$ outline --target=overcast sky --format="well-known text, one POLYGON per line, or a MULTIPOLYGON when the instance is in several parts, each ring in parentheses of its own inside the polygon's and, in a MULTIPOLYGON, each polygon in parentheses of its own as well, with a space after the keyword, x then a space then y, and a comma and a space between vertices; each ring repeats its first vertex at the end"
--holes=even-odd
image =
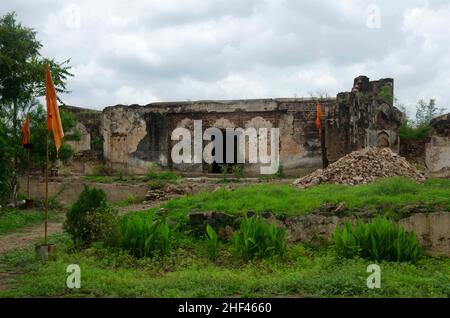
POLYGON ((373 79, 392 77, 395 81, 395 96, 412 114, 418 99, 436 98, 439 106, 450 110, 450 6, 449 1, 369 1, 209 0, 90 1, 30 0, 0 1, 0 12, 16 11, 18 20, 36 30, 43 45, 42 56, 53 57, 61 61, 71 57, 75 77, 68 80, 68 87, 72 92, 61 97, 66 104, 101 109, 110 105, 182 100, 293 97, 309 96, 322 91, 334 97, 337 92, 351 90, 354 77, 364 74, 373 79), (376 19, 379 8, 380 20, 376 19))

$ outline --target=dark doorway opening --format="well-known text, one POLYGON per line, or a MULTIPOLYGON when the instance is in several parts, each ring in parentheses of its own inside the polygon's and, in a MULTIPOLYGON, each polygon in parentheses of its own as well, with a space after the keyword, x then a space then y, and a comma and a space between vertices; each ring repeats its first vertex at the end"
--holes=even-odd
MULTIPOLYGON (((223 142, 223 147, 222 151, 223 155, 222 162, 216 162, 216 160, 213 161, 211 171, 213 173, 221 173, 222 171, 221 166, 224 165, 227 167, 227 172, 231 171, 231 167, 237 163, 238 145, 238 136, 234 134, 233 141, 233 163, 227 163, 226 160, 227 157, 226 136, 225 130, 222 130, 223 142)), ((213 156, 215 155, 215 149, 216 151, 215 147, 212 152, 213 156)), ((212 137, 212 141, 216 139, 214 135, 212 137)))

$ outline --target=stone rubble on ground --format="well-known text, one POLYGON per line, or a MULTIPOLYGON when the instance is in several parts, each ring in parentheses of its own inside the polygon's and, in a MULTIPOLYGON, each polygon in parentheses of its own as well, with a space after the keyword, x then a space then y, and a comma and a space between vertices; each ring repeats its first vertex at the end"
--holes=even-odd
POLYGON ((364 149, 353 152, 341 158, 324 169, 319 169, 312 173, 293 182, 297 186, 305 188, 324 183, 331 184, 341 184, 354 185, 367 183, 383 177, 398 176, 408 177, 413 179, 418 182, 423 182, 425 179, 424 175, 420 172, 404 158, 395 153, 388 148, 369 147, 364 149))
POLYGON ((173 198, 192 193, 192 186, 184 186, 176 184, 164 184, 161 188, 157 189, 152 189, 148 190, 147 194, 146 194, 144 203, 150 203, 153 201, 161 201, 173 198))

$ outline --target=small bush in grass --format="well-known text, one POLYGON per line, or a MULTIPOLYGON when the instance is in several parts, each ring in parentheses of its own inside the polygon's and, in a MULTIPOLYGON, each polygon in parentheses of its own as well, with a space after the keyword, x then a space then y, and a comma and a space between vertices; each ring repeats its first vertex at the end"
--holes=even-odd
POLYGON ((374 261, 388 260, 386 261, 410 262, 414 263, 420 257, 422 250, 417 238, 414 233, 408 233, 401 227, 397 227, 394 222, 378 216, 369 223, 365 224, 360 219, 354 227, 347 220, 342 227, 338 226, 333 234, 337 254, 343 257, 350 258, 357 256, 374 261))
POLYGON ((234 246, 239 255, 247 259, 254 257, 269 257, 277 254, 283 256, 286 248, 285 243, 285 229, 278 227, 274 224, 269 224, 268 221, 257 216, 254 216, 250 218, 245 218, 241 223, 239 231, 234 235, 234 246))
POLYGON ((76 244, 87 246, 96 241, 105 241, 109 240, 117 225, 117 211, 111 207, 107 205, 106 196, 105 192, 101 189, 91 188, 85 186, 78 199, 70 208, 67 213, 64 228, 69 233, 76 244))
POLYGON ((154 190, 161 189, 164 185, 164 184, 158 181, 150 181, 148 184, 148 186, 150 190, 154 190))
POLYGON ((210 224, 207 224, 206 229, 206 247, 208 255, 208 256, 211 260, 215 260, 216 259, 219 247, 219 241, 218 236, 216 232, 210 224))
POLYGON ((156 165, 151 163, 148 167, 147 178, 150 180, 175 180, 180 179, 178 175, 172 171, 156 171, 156 165))
POLYGON ((164 255, 169 251, 171 243, 170 240, 171 233, 168 225, 166 219, 162 219, 154 220, 149 216, 141 214, 135 214, 123 218, 120 225, 120 245, 123 249, 128 251, 133 255, 137 257, 145 257, 157 255, 164 255))

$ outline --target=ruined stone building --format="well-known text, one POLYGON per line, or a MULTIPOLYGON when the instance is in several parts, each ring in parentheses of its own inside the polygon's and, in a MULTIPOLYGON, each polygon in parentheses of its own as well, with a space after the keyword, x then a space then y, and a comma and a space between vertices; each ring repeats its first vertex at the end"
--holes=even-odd
MULTIPOLYGON (((213 101, 194 101, 153 103, 146 105, 119 105, 107 107, 102 112, 64 106, 76 114, 82 136, 80 141, 72 143, 77 153, 70 166, 73 173, 98 173, 99 169, 127 173, 145 173, 149 164, 154 163, 161 167, 181 171, 187 174, 203 174, 220 172, 216 164, 199 163, 193 164, 174 163, 171 158, 171 148, 177 141, 170 140, 174 128, 183 127, 193 131, 193 120, 202 120, 202 129, 214 127, 224 130, 228 128, 280 128, 280 162, 286 174, 298 176, 323 167, 354 150, 369 146, 389 147, 398 152, 399 140, 396 132, 401 123, 402 113, 393 106, 393 79, 382 79, 371 82, 368 77, 360 76, 355 79, 352 91, 340 93, 331 98, 289 98, 213 101), (322 128, 318 129, 316 125, 318 100, 323 114, 321 118, 322 128)), ((244 163, 244 174, 253 175, 258 174, 260 163, 244 163)))
POLYGON ((450 113, 435 117, 431 122, 431 131, 429 141, 425 145, 425 161, 427 168, 430 172, 439 176, 450 177, 450 113))

